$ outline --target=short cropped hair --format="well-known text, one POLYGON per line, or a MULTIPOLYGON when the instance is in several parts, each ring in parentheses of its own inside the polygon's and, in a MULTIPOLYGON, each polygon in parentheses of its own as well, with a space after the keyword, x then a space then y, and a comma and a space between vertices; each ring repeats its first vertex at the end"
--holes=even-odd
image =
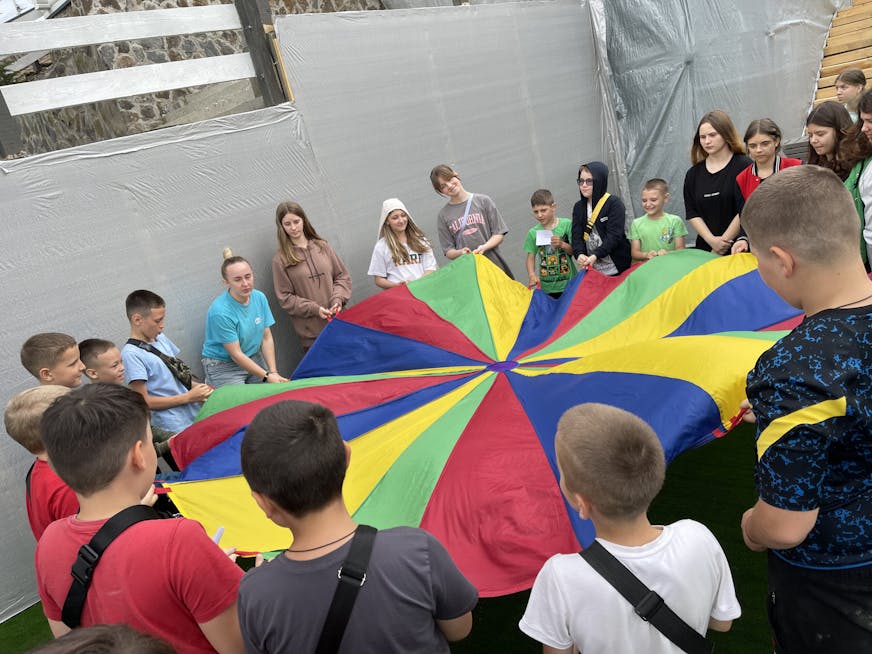
POLYGON ((755 250, 765 249, 773 245, 784 247, 806 261, 818 260, 831 261, 844 256, 859 255, 860 226, 851 194, 833 171, 815 165, 802 165, 780 171, 751 194, 742 212, 742 223, 755 250))
POLYGON ((142 289, 131 292, 127 297, 125 301, 126 315, 130 321, 135 313, 144 317, 148 316, 152 309, 165 308, 166 304, 163 298, 154 292, 142 289))
POLYGON ((656 190, 664 195, 668 194, 669 190, 668 182, 661 178, 653 178, 646 181, 643 186, 642 191, 649 191, 656 190))
POLYGON ((542 206, 550 206, 554 204, 554 198, 552 192, 547 189, 538 189, 531 196, 531 207, 542 206))
POLYGON ((175 654, 173 647, 157 637, 137 631, 125 624, 99 624, 75 629, 58 638, 30 651, 31 654, 175 654))
POLYGON ((71 389, 67 387, 58 385, 42 385, 21 392, 12 398, 6 406, 4 416, 5 429, 10 436, 32 454, 36 455, 45 451, 41 431, 41 419, 47 408, 58 398, 68 393, 71 389))
POLYGON ((147 439, 148 407, 142 395, 122 385, 93 383, 60 398, 45 411, 41 425, 43 440, 51 463, 58 476, 78 494, 88 496, 108 486, 123 469, 128 452, 135 443, 147 439))
POLYGON ((92 338, 83 340, 78 344, 80 359, 87 368, 94 368, 98 363, 98 357, 111 349, 116 347, 113 342, 102 339, 92 338))
POLYGON ((431 170, 430 175, 431 184, 436 192, 441 195, 441 184, 443 180, 447 181, 455 177, 460 178, 460 174, 447 164, 441 164, 436 166, 431 170))
POLYGON ((241 445, 242 472, 251 489, 269 498, 285 511, 297 517, 303 517, 326 506, 340 496, 346 472, 346 452, 335 416, 329 409, 320 405, 306 402, 285 400, 262 409, 248 426, 241 445))
POLYGON ((605 518, 628 519, 644 513, 661 488, 665 477, 665 457, 661 443, 652 428, 640 418, 624 410, 602 404, 586 403, 571 408, 564 413, 559 422, 555 439, 555 449, 566 489, 580 495, 592 503, 605 518))
POLYGON ((23 367, 35 377, 39 378, 39 371, 44 368, 51 368, 56 365, 67 350, 78 345, 72 336, 61 333, 41 333, 32 336, 25 341, 20 352, 20 360, 23 367))

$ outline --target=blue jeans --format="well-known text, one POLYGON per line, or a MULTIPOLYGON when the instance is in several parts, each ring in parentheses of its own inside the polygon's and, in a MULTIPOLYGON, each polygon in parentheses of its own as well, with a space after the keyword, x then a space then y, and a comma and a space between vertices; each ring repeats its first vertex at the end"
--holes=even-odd
MULTIPOLYGON (((216 388, 226 385, 262 383, 262 378, 250 374, 233 361, 227 361, 205 357, 201 359, 205 373, 205 383, 216 388)), ((267 371, 268 369, 260 350, 250 357, 257 364, 267 371)))

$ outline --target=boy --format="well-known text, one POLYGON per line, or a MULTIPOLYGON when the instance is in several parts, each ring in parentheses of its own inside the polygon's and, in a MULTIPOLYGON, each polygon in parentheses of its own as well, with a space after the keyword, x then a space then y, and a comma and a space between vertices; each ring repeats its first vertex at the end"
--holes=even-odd
POLYGON ((572 246, 579 268, 588 269, 592 268, 602 274, 612 276, 619 274, 631 266, 630 245, 625 233, 626 210, 622 200, 618 197, 607 193, 608 179, 608 167, 602 162, 595 161, 580 166, 578 172, 578 185, 581 198, 573 207, 572 220, 572 246))
POLYGON ((684 249, 687 232, 684 222, 681 217, 663 212, 663 207, 670 197, 667 182, 659 178, 652 178, 644 184, 641 195, 642 205, 647 215, 634 219, 629 232, 632 259, 645 261, 678 249, 684 249))
MULTIPOLYGON (((651 428, 638 417, 620 409, 592 402, 571 408, 559 420, 555 442, 561 489, 568 501, 581 517, 593 521, 599 543, 664 600, 665 604, 698 633, 705 635, 707 628, 726 632, 740 612, 728 564, 716 538, 702 524, 687 519, 665 526, 651 526, 646 514, 649 505, 661 488, 665 473, 665 461, 661 443, 651 428)), ((574 652, 573 646, 586 654, 613 652, 677 653, 682 651, 657 629, 636 614, 632 605, 578 554, 558 554, 548 560, 536 579, 520 629, 543 644, 546 652, 574 652)))
POLYGON ((23 367, 35 377, 41 385, 57 385, 73 388, 80 386, 82 382, 81 377, 84 367, 80 359, 76 341, 71 336, 61 333, 40 333, 28 338, 21 348, 20 359, 23 367))
POLYGON ((464 254, 482 254, 503 270, 510 278, 514 279, 510 269, 499 253, 498 248, 508 231, 506 224, 492 199, 488 195, 470 193, 464 189, 458 173, 448 164, 439 164, 432 169, 430 175, 431 184, 438 194, 448 198, 448 202, 440 211, 437 217, 438 236, 444 255, 452 261, 464 254))
POLYGON ((26 494, 25 498, 28 520, 35 538, 38 542, 46 527, 54 521, 76 513, 80 505, 72 489, 64 483, 50 467, 40 431, 40 423, 43 413, 54 400, 70 391, 68 387, 56 385, 43 385, 23 391, 12 398, 5 408, 4 419, 6 431, 12 438, 37 458, 28 472, 25 480, 26 494))
POLYGON ((85 339, 78 344, 80 358, 85 368, 84 373, 89 381, 114 384, 124 384, 125 378, 125 370, 121 353, 112 341, 100 339, 85 339))
MULTIPOLYGON (((129 527, 110 544, 97 564, 84 604, 81 625, 124 623, 168 641, 179 652, 243 652, 236 612, 236 596, 242 571, 210 540, 198 522, 181 519, 145 520, 129 527)), ((70 630, 61 620, 61 609, 71 585, 71 568, 81 546, 87 544, 108 519, 129 506, 138 504, 152 484, 156 461, 148 421, 148 407, 141 395, 122 385, 90 384, 59 399, 46 410, 42 422, 43 437, 50 461, 61 478, 75 491, 80 505, 79 514, 51 523, 39 541, 35 558, 38 591, 53 634, 58 637, 70 630)))
POLYGON ((142 395, 151 411, 151 420, 155 426, 175 434, 191 425, 204 401, 208 398, 212 390, 208 385, 196 382, 192 383, 190 390, 183 385, 159 356, 147 348, 154 348, 168 357, 175 357, 181 350, 162 333, 166 311, 164 299, 149 290, 136 290, 126 298, 126 311, 130 326, 131 339, 142 342, 146 347, 126 342, 121 351, 125 369, 125 377, 130 387, 142 395))
POLYGON ((872 284, 866 275, 858 247, 860 229, 851 196, 834 172, 810 165, 788 168, 777 173, 750 196, 741 215, 763 280, 786 301, 806 313, 804 321, 759 358, 747 381, 747 396, 756 417, 758 463, 754 474, 759 500, 742 518, 742 532, 749 549, 768 552, 770 619, 777 652, 872 652, 872 442, 872 284))
POLYGON ((524 243, 524 249, 526 253, 526 266, 529 277, 529 287, 534 288, 541 284, 541 290, 556 298, 560 297, 567 283, 575 276, 576 272, 572 258, 571 235, 571 220, 564 218, 560 218, 555 215, 557 207, 551 192, 546 189, 539 189, 532 194, 531 201, 533 214, 538 224, 529 230, 524 243), (538 234, 543 231, 550 232, 549 242, 540 244, 538 234))
MULTIPOLYGON (((343 442, 335 417, 326 407, 299 401, 283 401, 262 409, 247 428, 241 447, 242 470, 256 503, 273 522, 292 531, 294 544, 272 561, 248 572, 240 585, 239 610, 243 639, 249 653, 314 652, 337 584, 337 571, 343 566, 357 527, 347 510, 341 495, 351 449, 343 442)), ((470 632, 477 592, 456 567, 437 539, 419 529, 400 527, 377 532, 364 583, 360 588, 339 652, 449 652, 447 641, 461 640, 470 632)))

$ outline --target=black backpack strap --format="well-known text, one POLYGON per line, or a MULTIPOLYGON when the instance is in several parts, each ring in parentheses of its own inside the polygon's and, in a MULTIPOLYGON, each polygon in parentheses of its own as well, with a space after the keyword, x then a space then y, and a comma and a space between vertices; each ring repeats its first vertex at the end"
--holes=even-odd
POLYGON ((674 613, 657 593, 650 589, 604 547, 596 540, 579 554, 589 565, 618 591, 633 607, 636 614, 658 630, 683 651, 689 654, 709 654, 714 650, 714 645, 674 613))
POLYGON ((35 460, 34 462, 29 468, 25 478, 26 492, 26 496, 28 500, 30 500, 31 492, 31 480, 33 471, 36 464, 35 460))
POLYGON ((152 508, 142 505, 133 505, 114 515, 98 530, 89 543, 81 547, 71 570, 73 580, 62 610, 62 622, 72 629, 79 627, 84 604, 94 571, 104 551, 121 533, 134 524, 145 520, 158 519, 158 515, 152 508))
POLYGON ((359 590, 366 581, 366 574, 377 531, 374 527, 362 524, 357 527, 355 535, 352 539, 349 554, 338 571, 338 581, 334 595, 322 629, 315 654, 335 654, 339 648, 359 590))
POLYGON ((131 337, 125 342, 146 351, 158 357, 178 381, 190 391, 194 380, 190 372, 190 367, 183 361, 177 357, 171 357, 147 342, 131 337), (184 370, 188 375, 182 374, 184 370))

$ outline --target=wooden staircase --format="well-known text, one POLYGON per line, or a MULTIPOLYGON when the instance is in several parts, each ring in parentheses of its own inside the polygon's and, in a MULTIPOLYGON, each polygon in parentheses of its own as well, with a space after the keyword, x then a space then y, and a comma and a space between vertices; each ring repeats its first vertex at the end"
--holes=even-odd
POLYGON ((836 93, 834 85, 836 77, 843 69, 856 67, 864 70, 867 80, 867 89, 872 87, 872 26, 872 0, 853 0, 853 6, 838 12, 834 19, 825 45, 815 100, 815 104, 827 100, 836 100, 836 93))

